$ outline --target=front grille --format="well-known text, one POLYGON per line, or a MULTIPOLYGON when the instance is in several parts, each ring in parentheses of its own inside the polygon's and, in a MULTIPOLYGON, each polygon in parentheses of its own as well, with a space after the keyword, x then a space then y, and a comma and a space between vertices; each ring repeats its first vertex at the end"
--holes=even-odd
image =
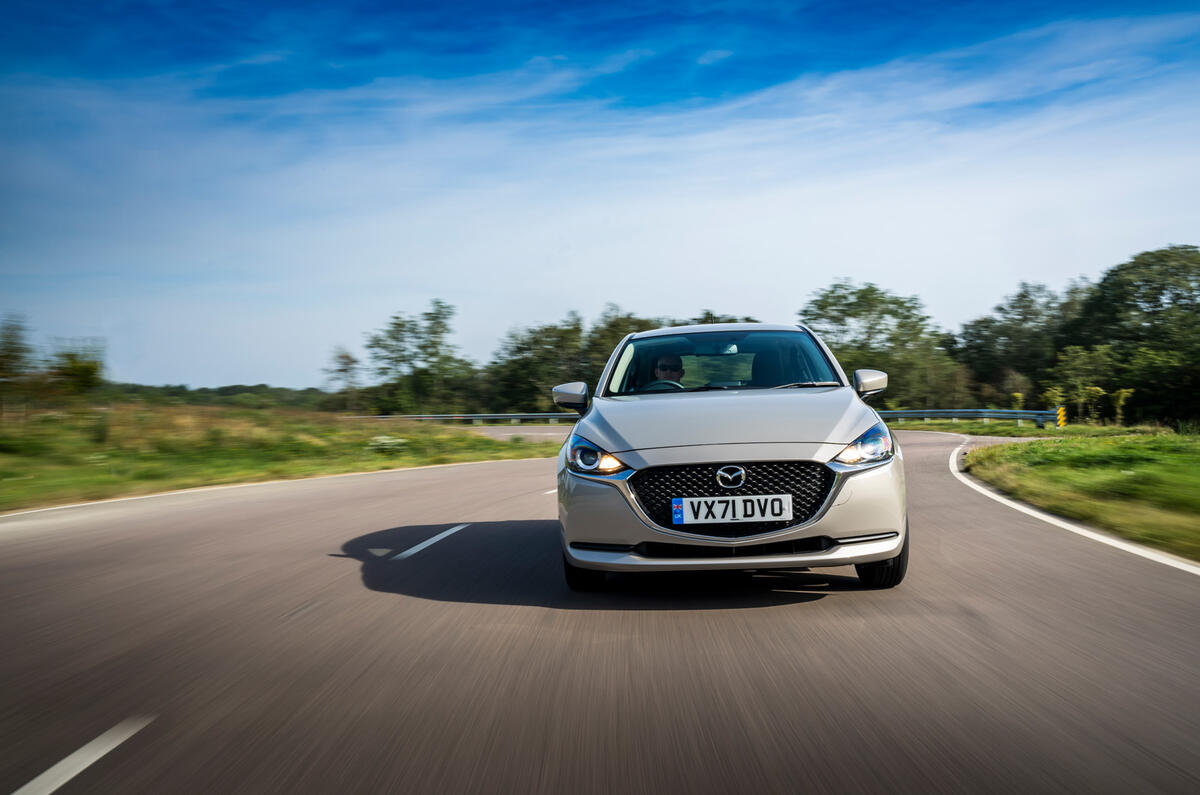
POLYGON ((696 535, 731 538, 755 535, 803 523, 812 518, 825 501, 834 482, 834 473, 821 463, 809 461, 771 462, 736 463, 746 471, 745 485, 734 489, 723 488, 716 482, 716 470, 732 462, 654 467, 637 472, 629 479, 633 492, 643 510, 652 521, 665 528, 696 535), (789 521, 773 521, 676 525, 672 523, 671 499, 681 497, 734 497, 779 494, 792 494, 793 518, 789 521))

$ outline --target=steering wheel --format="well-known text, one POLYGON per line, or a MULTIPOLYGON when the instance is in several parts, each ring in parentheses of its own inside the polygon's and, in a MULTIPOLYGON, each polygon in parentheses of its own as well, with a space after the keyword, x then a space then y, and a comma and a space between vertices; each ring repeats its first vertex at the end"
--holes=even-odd
POLYGON ((682 390, 686 388, 680 383, 675 381, 664 379, 660 379, 649 382, 642 387, 643 391, 659 385, 665 385, 675 389, 682 390))

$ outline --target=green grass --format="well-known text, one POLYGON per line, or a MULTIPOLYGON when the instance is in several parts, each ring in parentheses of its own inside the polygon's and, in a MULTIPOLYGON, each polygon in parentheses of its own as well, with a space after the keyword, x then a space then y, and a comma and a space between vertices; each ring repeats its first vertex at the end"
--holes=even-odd
POLYGON ((467 461, 554 456, 559 449, 558 442, 490 439, 465 427, 383 420, 345 420, 329 414, 291 410, 262 410, 215 407, 153 407, 129 405, 106 410, 45 413, 0 425, 0 512, 26 508, 216 484, 281 479, 467 461))
POLYGON ((1079 519, 1135 541, 1200 561, 1200 436, 1169 435, 1039 440, 1021 444, 993 446, 972 451, 967 458, 968 471, 1020 499, 1064 516, 1079 519))
POLYGON ((1106 437, 1136 435, 1156 435, 1172 433, 1171 429, 1159 426, 1129 426, 1072 424, 1060 429, 1051 427, 1039 429, 1032 420, 1025 420, 1019 427, 1015 420, 994 420, 987 422, 980 420, 970 420, 932 419, 926 422, 892 419, 887 421, 888 426, 894 430, 932 430, 974 435, 1016 437, 1046 437, 1053 438, 1106 437))

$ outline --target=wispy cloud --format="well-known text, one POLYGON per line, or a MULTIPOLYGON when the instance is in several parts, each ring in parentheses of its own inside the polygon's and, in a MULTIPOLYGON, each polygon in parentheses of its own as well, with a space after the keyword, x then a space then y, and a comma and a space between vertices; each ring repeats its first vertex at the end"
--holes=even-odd
POLYGON ((709 65, 728 58, 734 54, 731 50, 708 50, 697 58, 697 63, 701 65, 709 65))

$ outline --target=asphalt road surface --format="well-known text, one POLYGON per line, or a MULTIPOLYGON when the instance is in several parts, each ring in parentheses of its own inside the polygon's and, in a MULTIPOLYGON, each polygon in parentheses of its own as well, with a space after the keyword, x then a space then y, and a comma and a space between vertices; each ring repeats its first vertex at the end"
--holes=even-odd
POLYGON ((560 573, 552 460, 487 463, 207 490, 0 518, 0 793, 34 782, 36 791, 155 793, 298 792, 1152 792, 1200 792, 1200 577, 1063 531, 990 500, 953 479, 946 462, 960 440, 950 435, 901 431, 909 478, 912 559, 907 580, 893 591, 861 590, 850 569, 767 575, 735 574, 615 575, 608 593, 569 593, 560 573), (465 523, 410 555, 396 556, 465 523))

